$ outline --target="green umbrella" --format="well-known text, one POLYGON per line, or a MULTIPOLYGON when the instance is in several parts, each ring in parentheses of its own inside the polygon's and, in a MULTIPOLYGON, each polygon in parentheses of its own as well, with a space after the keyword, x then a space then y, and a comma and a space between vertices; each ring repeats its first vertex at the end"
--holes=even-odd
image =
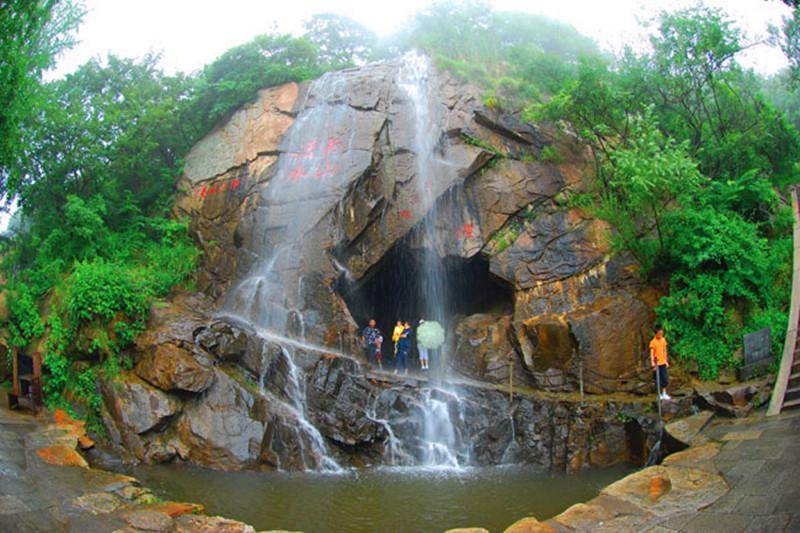
POLYGON ((445 332, 442 326, 437 321, 424 321, 417 327, 417 340, 418 344, 425 348, 434 350, 439 348, 444 342, 445 336, 445 332))

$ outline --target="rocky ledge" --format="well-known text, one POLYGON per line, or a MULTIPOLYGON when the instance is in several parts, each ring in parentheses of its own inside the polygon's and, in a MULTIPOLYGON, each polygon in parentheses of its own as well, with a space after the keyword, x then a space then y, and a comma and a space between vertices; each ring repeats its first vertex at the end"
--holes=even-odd
POLYGON ((153 531, 185 533, 202 531, 232 533, 254 533, 253 527, 237 521, 203 514, 203 505, 161 500, 135 478, 90 467, 79 450, 93 445, 83 430, 83 425, 57 409, 54 418, 50 415, 35 417, 1 408, 0 413, 0 523, 1 531, 43 531, 120 532, 153 531))
MULTIPOLYGON (((429 450, 422 434, 426 418, 436 409, 452 423, 459 464, 482 465, 526 462, 564 472, 631 461, 643 463, 655 439, 655 414, 648 400, 630 395, 587 397, 582 408, 575 393, 548 393, 516 388, 510 404, 506 386, 469 381, 455 385, 419 377, 399 378, 388 373, 378 373, 350 357, 310 345, 265 336, 241 323, 206 316, 199 311, 208 303, 201 294, 179 296, 171 304, 154 307, 146 334, 139 338, 133 354, 134 368, 103 384, 104 421, 115 450, 127 460, 154 463, 178 461, 226 470, 259 469, 301 470, 325 468, 319 455, 324 453, 341 466, 408 465, 424 463, 429 450)), ((673 403, 668 418, 691 412, 691 397, 673 403)))
MULTIPOLYGON (((686 449, 669 455, 662 464, 640 470, 604 488, 597 497, 585 503, 576 504, 549 520, 541 521, 534 517, 522 518, 507 528, 504 533, 547 533, 571 531, 606 532, 651 531, 725 532, 730 531, 796 531, 800 525, 800 514, 796 505, 800 451, 796 438, 800 420, 795 412, 767 419, 762 411, 740 419, 714 417, 710 411, 702 411, 693 416, 675 421, 665 428, 673 437, 691 445, 686 449)), ((485 533, 483 528, 452 529, 447 533, 485 533)))

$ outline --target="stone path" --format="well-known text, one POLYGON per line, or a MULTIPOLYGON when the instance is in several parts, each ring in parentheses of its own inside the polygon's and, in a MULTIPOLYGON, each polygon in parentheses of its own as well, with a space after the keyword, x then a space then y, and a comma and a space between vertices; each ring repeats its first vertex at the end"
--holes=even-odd
POLYGON ((721 451, 712 459, 731 490, 707 508, 696 514, 676 516, 650 531, 722 532, 745 531, 800 531, 800 411, 789 411, 777 417, 765 418, 763 411, 750 418, 719 421, 703 432, 705 436, 722 443, 721 451))
MULTIPOLYGON (((369 379, 394 385, 405 385, 411 387, 429 386, 434 387, 443 387, 454 386, 497 391, 508 395, 508 385, 475 380, 463 376, 459 377, 449 377, 442 379, 434 372, 428 373, 413 371, 406 375, 402 374, 395 374, 390 370, 379 370, 375 368, 366 368, 366 375, 369 379)), ((580 401, 580 394, 576 392, 554 392, 514 385, 513 395, 577 403, 580 401)), ((623 392, 598 395, 586 394, 584 398, 585 403, 602 403, 610 400, 624 402, 646 404, 652 403, 652 397, 623 392)))
MULTIPOLYGON (((507 529, 505 533, 546 533, 568 531, 648 532, 659 533, 684 532, 800 532, 800 411, 788 412, 773 418, 766 418, 763 409, 750 417, 739 419, 715 419, 692 438, 692 447, 671 455, 661 465, 642 469, 603 489, 599 496, 588 502, 574 505, 553 519, 541 522, 532 517, 520 520, 507 529)), ((703 424, 703 415, 695 415, 699 426, 703 424)), ((687 424, 686 436, 693 433, 687 424)))
POLYGON ((134 478, 89 467, 75 450, 79 435, 68 425, 52 422, 50 415, 37 417, 0 407, 0 532, 54 532, 71 531, 85 533, 101 532, 170 531, 178 532, 213 531, 236 533, 252 532, 253 528, 239 522, 201 514, 201 505, 161 501, 134 478))

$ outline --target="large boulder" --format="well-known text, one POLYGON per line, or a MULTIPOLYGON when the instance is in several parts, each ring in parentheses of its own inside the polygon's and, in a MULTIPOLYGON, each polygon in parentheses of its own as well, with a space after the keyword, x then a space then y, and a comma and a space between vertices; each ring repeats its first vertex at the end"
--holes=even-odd
POLYGON ((215 305, 204 293, 178 293, 166 303, 159 302, 151 307, 146 330, 137 337, 135 343, 138 350, 143 352, 164 343, 171 343, 193 345, 196 330, 204 326, 207 320, 207 314, 213 311, 215 305))
POLYGON ((222 371, 217 370, 213 385, 205 394, 201 401, 197 401, 187 405, 177 424, 177 432, 180 439, 189 448, 188 459, 196 464, 224 470, 240 469, 253 464, 260 453, 261 445, 269 415, 258 395, 222 371))
POLYGON ((530 376, 512 343, 512 319, 510 315, 501 316, 485 313, 469 316, 459 321, 455 329, 455 347, 450 363, 455 370, 471 377, 497 383, 508 384, 510 369, 509 365, 513 365, 513 384, 526 386, 531 384, 530 376))
POLYGON ((209 363, 199 356, 177 345, 170 343, 166 343, 158 346, 141 356, 136 363, 135 371, 138 376, 153 385, 165 391, 181 391, 193 393, 198 393, 205 390, 213 383, 214 373, 209 363))
POLYGON ((181 403, 176 399, 151 386, 132 374, 124 373, 104 386, 106 406, 113 415, 117 423, 135 433, 140 435, 150 431, 157 431, 161 429, 180 411, 181 403))
POLYGON ((522 321, 516 328, 516 341, 522 353, 527 368, 533 376, 537 386, 549 390, 568 390, 574 385, 570 377, 576 351, 576 343, 568 325, 561 316, 553 315, 544 315, 522 321))
POLYGON ((646 378, 648 366, 647 348, 653 320, 653 313, 643 301, 625 294, 614 298, 598 300, 588 307, 579 309, 567 316, 571 332, 577 345, 577 355, 582 364, 586 392, 610 392, 637 389, 646 378))
POLYGON ((213 376, 208 358, 198 347, 195 342, 196 332, 204 328, 207 321, 207 313, 213 309, 213 304, 203 293, 179 294, 168 303, 154 305, 150 313, 147 328, 135 341, 135 373, 149 383, 165 391, 181 391, 195 393, 201 392, 210 386, 213 376))
POLYGON ((169 461, 177 455, 183 455, 184 447, 174 439, 170 428, 175 419, 179 417, 183 406, 181 400, 156 388, 129 372, 125 372, 110 380, 104 381, 101 387, 103 400, 102 418, 112 446, 127 461, 143 461, 148 463, 169 461))

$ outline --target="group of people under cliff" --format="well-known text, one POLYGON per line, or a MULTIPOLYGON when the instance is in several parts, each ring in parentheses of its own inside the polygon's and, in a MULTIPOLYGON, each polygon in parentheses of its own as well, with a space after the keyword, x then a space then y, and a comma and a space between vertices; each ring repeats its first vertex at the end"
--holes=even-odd
MULTIPOLYGON (((445 337, 445 332, 442 326, 436 321, 428 321, 420 319, 415 334, 410 323, 404 320, 398 320, 392 332, 391 340, 394 345, 392 366, 396 375, 399 371, 408 374, 408 359, 411 349, 412 336, 415 336, 419 355, 420 369, 425 371, 430 369, 430 355, 436 353, 444 343, 445 337)), ((660 400, 671 400, 667 392, 668 382, 668 374, 667 343, 662 326, 656 326, 654 337, 649 343, 650 361, 654 373, 656 388, 660 400)), ((370 319, 367 326, 363 329, 360 339, 367 361, 383 370, 383 336, 374 319, 370 319)))
MULTIPOLYGON (((387 366, 393 366, 395 375, 400 372, 408 373, 408 361, 412 347, 412 340, 416 338, 416 345, 419 356, 420 369, 425 371, 430 369, 430 357, 438 352, 445 340, 445 330, 437 321, 427 321, 420 318, 415 331, 408 320, 398 320, 392 332, 391 340, 393 344, 392 361, 387 361, 387 366)), ((370 319, 367 326, 363 329, 360 339, 367 361, 383 370, 384 364, 384 353, 383 348, 384 338, 374 319, 370 319)))

